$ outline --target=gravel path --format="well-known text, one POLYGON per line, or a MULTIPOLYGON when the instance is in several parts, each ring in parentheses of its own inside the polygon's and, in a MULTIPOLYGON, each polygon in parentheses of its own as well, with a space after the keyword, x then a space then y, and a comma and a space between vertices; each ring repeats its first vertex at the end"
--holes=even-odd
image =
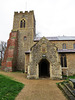
POLYGON ((12 78, 23 83, 24 85, 25 83, 25 86, 16 98, 15 100, 67 100, 63 94, 57 86, 56 83, 60 81, 51 80, 47 79, 31 80, 26 79, 26 77, 24 73, 14 72, 6 72, 0 71, 0 74, 2 74, 12 77, 14 77, 12 78))

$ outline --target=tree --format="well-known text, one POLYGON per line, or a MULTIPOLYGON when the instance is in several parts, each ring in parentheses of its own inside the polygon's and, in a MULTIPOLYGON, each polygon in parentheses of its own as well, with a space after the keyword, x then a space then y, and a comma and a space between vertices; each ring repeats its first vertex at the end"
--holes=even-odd
POLYGON ((3 41, 0 41, 0 66, 2 61, 2 60, 4 57, 4 53, 7 46, 7 43, 3 41))

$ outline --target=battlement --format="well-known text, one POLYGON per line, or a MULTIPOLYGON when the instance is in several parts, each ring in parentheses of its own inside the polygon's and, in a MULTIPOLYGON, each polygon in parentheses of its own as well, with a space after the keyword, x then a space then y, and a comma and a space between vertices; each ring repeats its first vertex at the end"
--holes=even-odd
POLYGON ((34 11, 33 10, 31 11, 27 12, 29 11, 22 12, 24 11, 17 12, 14 12, 14 15, 23 14, 34 14, 34 11))
POLYGON ((20 11, 20 12, 14 12, 13 31, 17 31, 18 29, 23 29, 23 28, 20 28, 20 22, 24 18, 26 22, 25 22, 25 28, 24 29, 26 30, 27 29, 27 27, 34 27, 34 25, 33 25, 34 23, 35 16, 34 16, 34 11, 32 10, 32 11, 24 11, 24 12, 23 11, 20 11), (30 23, 30 24, 29 23, 30 23), (33 23, 33 24, 32 24, 33 23), (33 25, 33 26, 32 26, 33 25))

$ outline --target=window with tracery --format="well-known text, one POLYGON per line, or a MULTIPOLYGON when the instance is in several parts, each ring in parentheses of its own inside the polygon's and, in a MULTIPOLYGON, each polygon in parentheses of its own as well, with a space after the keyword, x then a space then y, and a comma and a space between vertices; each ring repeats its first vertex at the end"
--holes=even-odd
POLYGON ((62 45, 62 49, 66 49, 66 44, 64 42, 62 45))
POLYGON ((67 64, 66 55, 62 54, 61 57, 61 66, 63 67, 67 67, 67 64))
POLYGON ((23 18, 20 22, 20 28, 25 28, 25 20, 23 18))

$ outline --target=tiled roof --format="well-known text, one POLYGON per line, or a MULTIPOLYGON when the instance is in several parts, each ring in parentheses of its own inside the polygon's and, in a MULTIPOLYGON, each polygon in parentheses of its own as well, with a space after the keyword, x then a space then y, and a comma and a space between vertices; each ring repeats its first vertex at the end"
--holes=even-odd
POLYGON ((62 49, 57 51, 60 53, 69 53, 72 52, 70 53, 75 53, 75 49, 62 49))
MULTIPOLYGON (((75 36, 58 36, 56 37, 45 37, 49 40, 75 40, 75 36)), ((43 37, 37 37, 33 39, 35 40, 33 41, 38 41, 43 37)))

